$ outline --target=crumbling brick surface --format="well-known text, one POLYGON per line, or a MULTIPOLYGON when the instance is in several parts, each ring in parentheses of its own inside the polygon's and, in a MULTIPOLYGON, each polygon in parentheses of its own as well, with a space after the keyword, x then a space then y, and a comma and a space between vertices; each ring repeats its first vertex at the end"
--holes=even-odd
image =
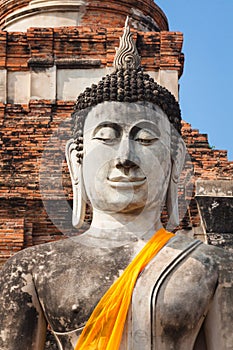
POLYGON ((207 134, 201 134, 198 129, 193 129, 189 123, 183 122, 182 125, 182 135, 185 142, 187 146, 192 161, 194 165, 194 173, 197 179, 198 178, 209 180, 233 180, 233 162, 228 160, 227 154, 227 150, 220 150, 214 149, 209 145, 208 138, 207 134))
MULTIPOLYGON (((86 25, 94 27, 109 27, 113 26, 117 28, 123 27, 125 22, 126 16, 130 16, 135 21, 149 28, 155 26, 161 30, 168 30, 168 24, 166 16, 161 9, 157 6, 153 0, 126 0, 122 1, 102 0, 90 0, 86 2, 84 14, 81 19, 80 25, 86 25)), ((5 24, 6 17, 14 12, 25 9, 29 4, 31 0, 2 0, 0 4, 0 27, 5 24)), ((60 2, 60 6, 63 5, 63 11, 65 11, 66 0, 64 3, 60 2)), ((41 4, 38 4, 38 11, 39 13, 41 4)), ((79 12, 78 5, 75 9, 79 12)), ((67 10, 69 7, 69 1, 67 4, 67 10)), ((56 4, 54 4, 54 9, 56 8, 56 4)))
MULTIPOLYGON (((100 28, 94 29, 89 26, 83 26, 81 27, 41 28, 29 28, 26 33, 19 33, 15 32, 7 33, 4 31, 0 31, 0 69, 6 68, 9 71, 17 71, 17 72, 30 70, 31 66, 44 67, 44 68, 59 64, 59 60, 79 58, 86 59, 96 59, 100 60, 100 67, 112 66, 113 61, 115 54, 115 47, 119 46, 119 38, 122 34, 122 27, 119 29, 113 26, 109 28, 100 28)), ((142 66, 147 70, 176 70, 180 76, 182 74, 184 59, 182 52, 183 35, 179 32, 137 32, 132 29, 142 61, 142 66)))
POLYGON ((5 17, 9 15, 10 13, 28 5, 30 1, 31 0, 2 0, 0 4, 0 25, 2 25, 4 23, 5 17))

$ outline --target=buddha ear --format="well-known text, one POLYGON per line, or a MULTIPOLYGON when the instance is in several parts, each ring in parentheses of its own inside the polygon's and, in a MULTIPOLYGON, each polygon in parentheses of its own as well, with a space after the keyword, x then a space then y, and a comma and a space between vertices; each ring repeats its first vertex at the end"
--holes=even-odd
POLYGON ((72 186, 74 184, 78 184, 79 180, 78 177, 79 173, 79 169, 80 165, 77 160, 77 152, 76 147, 77 149, 77 145, 74 141, 74 139, 70 139, 66 144, 65 155, 66 153, 66 159, 70 174, 72 182, 72 186))
POLYGON ((184 165, 186 152, 186 147, 184 142, 182 138, 180 136, 177 141, 176 146, 177 147, 174 155, 172 158, 172 165, 170 181, 167 192, 166 205, 167 206, 168 218, 167 229, 171 231, 172 230, 179 225, 179 219, 178 196, 178 187, 180 175, 182 171, 184 165))
POLYGON ((86 193, 83 181, 82 169, 82 165, 78 162, 77 157, 77 149, 76 151, 77 145, 72 138, 66 143, 66 158, 71 178, 72 183, 73 197, 73 206, 72 223, 75 228, 79 228, 83 225, 85 216, 86 206, 86 193))

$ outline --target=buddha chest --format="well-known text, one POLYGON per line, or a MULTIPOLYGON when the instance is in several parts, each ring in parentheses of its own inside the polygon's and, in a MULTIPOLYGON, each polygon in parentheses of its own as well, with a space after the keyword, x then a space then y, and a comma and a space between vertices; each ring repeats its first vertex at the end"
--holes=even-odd
POLYGON ((217 270, 215 265, 210 258, 201 252, 201 244, 197 241, 183 241, 178 250, 176 244, 181 239, 175 238, 174 242, 164 247, 148 265, 138 279, 135 286, 130 310, 122 341, 122 345, 120 350, 139 350, 143 349, 147 350, 160 350, 177 349, 182 350, 193 349, 199 332, 209 307, 216 288, 217 274, 217 270))
MULTIPOLYGON (((217 277, 214 265, 205 257, 198 253, 199 245, 193 241, 182 245, 179 249, 170 243, 160 251, 140 275, 135 286, 123 336, 120 350, 162 349, 183 349, 192 348, 204 318, 214 292, 217 277)), ((75 344, 86 322, 99 300, 121 273, 130 261, 131 251, 127 249, 112 253, 107 252, 93 255, 86 266, 82 270, 79 260, 73 259, 73 266, 66 266, 66 271, 61 274, 58 269, 49 277, 47 274, 47 284, 42 281, 42 276, 37 276, 38 293, 49 323, 64 350, 70 350, 75 344)))

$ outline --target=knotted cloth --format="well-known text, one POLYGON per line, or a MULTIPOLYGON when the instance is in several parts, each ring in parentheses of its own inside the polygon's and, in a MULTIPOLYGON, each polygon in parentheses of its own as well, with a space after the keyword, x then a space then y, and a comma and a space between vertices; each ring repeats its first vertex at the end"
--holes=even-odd
POLYGON ((112 285, 101 299, 95 308, 82 332, 74 350, 118 350, 120 346, 123 331, 134 287, 138 276, 150 261, 168 241, 168 240, 175 235, 162 228, 155 233, 155 234, 146 244, 144 247, 128 266, 123 273, 112 285))

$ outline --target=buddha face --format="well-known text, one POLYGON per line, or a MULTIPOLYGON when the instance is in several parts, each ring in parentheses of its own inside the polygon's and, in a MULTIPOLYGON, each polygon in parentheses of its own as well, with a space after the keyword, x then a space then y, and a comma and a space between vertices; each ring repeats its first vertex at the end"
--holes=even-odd
POLYGON ((94 209, 102 211, 113 212, 131 213, 144 208, 160 208, 164 201, 166 194, 171 172, 170 123, 167 117, 161 109, 148 103, 144 105, 138 103, 104 102, 93 108, 87 116, 84 127, 84 146, 83 173, 84 183, 87 195, 94 209))

